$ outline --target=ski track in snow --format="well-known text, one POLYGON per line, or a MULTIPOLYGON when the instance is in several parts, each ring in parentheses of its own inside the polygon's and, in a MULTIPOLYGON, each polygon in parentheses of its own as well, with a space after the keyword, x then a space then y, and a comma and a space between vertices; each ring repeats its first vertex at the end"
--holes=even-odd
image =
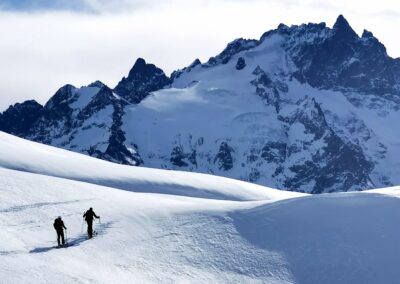
MULTIPOLYGON (((246 259, 253 259, 259 252, 251 247, 247 248, 234 231, 231 221, 224 221, 226 211, 251 207, 261 202, 245 202, 223 201, 140 193, 133 193, 61 179, 9 170, 1 169, 2 184, 10 184, 18 179, 18 186, 12 185, 12 196, 7 200, 1 200, 0 238, 8 240, 0 246, 1 257, 5 259, 7 273, 1 273, 6 283, 39 281, 41 272, 46 279, 65 282, 89 282, 110 283, 118 281, 170 282, 191 281, 204 283, 215 282, 245 281, 252 280, 251 276, 238 272, 241 268, 236 266, 230 255, 232 251, 242 250, 238 258, 238 263, 246 263, 246 259), (104 216, 102 225, 96 224, 99 235, 89 242, 82 232, 81 215, 89 206, 93 206, 97 213, 104 216), (62 215, 66 225, 69 239, 74 245, 64 249, 55 249, 55 233, 52 227, 53 218, 58 215, 62 215), (231 235, 234 240, 227 248, 224 243, 225 237, 231 235), (71 196, 80 198, 71 201, 71 196), (71 265, 80 269, 69 269, 71 265), (25 203, 16 207, 15 203, 25 203), (224 269, 229 262, 229 270, 224 269), (209 253, 210 245, 214 250, 209 253), (24 263, 23 267, 15 263, 24 263), (64 200, 56 202, 51 200, 64 200)), ((6 192, 2 185, 1 190, 2 197, 6 192)))
POLYGON ((397 266, 400 261, 398 216, 400 216, 400 190, 395 187, 357 193, 346 193, 314 196, 278 191, 254 185, 206 175, 136 168, 116 165, 81 155, 23 140, 1 133, 0 150, 0 283, 249 283, 399 283, 400 273, 397 266), (83 212, 92 206, 101 219, 101 224, 96 220, 95 229, 99 234, 89 241, 85 235, 86 227, 82 219, 83 212), (69 247, 56 249, 56 234, 52 226, 54 219, 60 214, 66 224, 69 247), (109 178, 111 183, 127 186, 131 183, 135 185, 129 189, 121 187, 115 188, 103 186, 109 178), (229 192, 223 188, 224 181, 232 191, 238 186, 237 192, 229 192), (161 188, 165 185, 164 191, 153 191, 154 182, 161 188), (195 184, 205 178, 201 186, 195 184), (97 175, 92 181, 87 177, 97 175), (174 190, 174 186, 180 186, 179 191, 174 190), (102 173, 103 184, 99 182, 102 173))

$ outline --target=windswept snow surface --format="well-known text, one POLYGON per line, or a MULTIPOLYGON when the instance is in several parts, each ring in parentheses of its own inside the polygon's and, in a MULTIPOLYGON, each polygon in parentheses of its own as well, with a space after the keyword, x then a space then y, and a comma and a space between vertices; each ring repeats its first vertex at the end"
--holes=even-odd
POLYGON ((276 200, 303 195, 298 193, 284 192, 236 180, 202 174, 124 166, 89 157, 84 155, 25 140, 0 131, 0 167, 81 181, 137 192, 150 192, 218 199, 243 200, 276 200))
POLYGON ((400 229, 398 225, 400 213, 400 188, 379 189, 371 192, 334 194, 313 196, 285 192, 207 175, 156 170, 117 165, 74 153, 41 145, 0 133, 0 278, 2 283, 303 283, 399 283, 400 271, 397 266, 400 261, 400 229), (89 241, 85 236, 82 215, 91 205, 101 217, 101 222, 94 225, 99 234, 89 241), (55 249, 56 238, 52 223, 57 215, 62 216, 67 227, 69 248, 55 249))

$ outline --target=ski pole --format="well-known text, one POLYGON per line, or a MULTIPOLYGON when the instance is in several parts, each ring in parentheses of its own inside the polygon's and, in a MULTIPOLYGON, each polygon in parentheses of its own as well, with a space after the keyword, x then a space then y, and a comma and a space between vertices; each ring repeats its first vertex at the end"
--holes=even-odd
POLYGON ((99 224, 99 234, 101 230, 102 229, 101 226, 101 222, 100 217, 98 218, 99 224))
POLYGON ((81 235, 83 232, 84 220, 82 217, 81 230, 81 235))

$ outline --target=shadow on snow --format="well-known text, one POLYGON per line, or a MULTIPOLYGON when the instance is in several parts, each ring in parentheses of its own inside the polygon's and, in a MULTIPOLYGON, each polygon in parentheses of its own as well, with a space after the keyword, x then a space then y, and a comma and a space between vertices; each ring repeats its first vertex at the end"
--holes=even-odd
POLYGON ((277 252, 285 258, 295 279, 300 283, 324 284, 347 283, 393 283, 400 278, 400 271, 397 266, 400 261, 400 248, 399 244, 400 236, 400 198, 385 195, 368 193, 362 194, 334 194, 306 197, 264 205, 248 210, 240 211, 230 214, 234 222, 237 232, 252 245, 273 252, 277 252))
MULTIPOLYGON (((68 240, 67 244, 65 247, 61 246, 61 247, 56 246, 38 247, 33 249, 28 252, 30 253, 45 253, 54 249, 59 249, 79 246, 80 244, 90 240, 85 234, 78 237, 77 237, 69 239, 68 240)), ((99 236, 103 235, 108 228, 110 228, 113 223, 114 222, 108 222, 100 224, 99 230, 97 232, 97 236, 99 236)), ((93 237, 96 238, 98 237, 93 237)))

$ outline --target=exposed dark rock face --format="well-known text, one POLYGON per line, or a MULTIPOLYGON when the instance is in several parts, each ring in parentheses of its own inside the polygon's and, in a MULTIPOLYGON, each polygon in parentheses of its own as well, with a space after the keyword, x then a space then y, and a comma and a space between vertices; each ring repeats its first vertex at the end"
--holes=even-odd
POLYGON ((33 123, 29 132, 25 134, 25 137, 31 140, 47 144, 51 144, 52 140, 57 139, 65 135, 67 135, 72 131, 73 121, 72 115, 73 109, 69 106, 78 99, 75 93, 75 87, 71 85, 65 85, 58 90, 55 94, 45 105, 41 116, 33 123), (52 135, 48 133, 52 131, 52 135))
POLYGON ((256 93, 265 101, 267 105, 271 105, 275 107, 277 113, 279 113, 280 107, 280 100, 281 102, 280 93, 283 92, 287 92, 287 85, 283 82, 277 81, 272 79, 258 66, 252 73, 257 77, 250 83, 256 87, 256 93))
POLYGON ((178 141, 179 141, 179 137, 177 137, 177 140, 171 152, 169 160, 174 167, 178 168, 182 167, 186 168, 193 169, 197 168, 197 162, 196 158, 197 158, 196 148, 194 147, 189 147, 189 149, 185 149, 178 141))
POLYGON ((269 142, 264 146, 262 150, 261 157, 265 159, 269 163, 273 162, 278 163, 282 163, 285 161, 286 157, 287 147, 286 143, 280 142, 276 142, 270 141, 272 142, 269 142))
POLYGON ((184 167, 188 166, 188 163, 184 161, 186 158, 186 156, 182 148, 182 146, 177 146, 175 147, 174 147, 171 153, 171 157, 170 160, 173 165, 180 167, 184 167))
POLYGON ((229 146, 227 142, 222 142, 220 145, 218 153, 215 158, 214 161, 215 164, 217 161, 219 169, 222 169, 226 171, 231 169, 233 166, 233 158, 232 156, 233 148, 229 146))
POLYGON ((203 67, 210 67, 215 66, 220 63, 222 64, 226 64, 230 61, 231 57, 239 52, 250 49, 256 46, 257 45, 257 41, 255 40, 251 40, 240 38, 229 43, 225 49, 218 55, 215 57, 211 57, 207 63, 203 64, 203 67))
POLYGON ((120 103, 114 107, 113 118, 114 122, 111 128, 111 135, 109 139, 109 144, 104 154, 101 158, 115 162, 130 165, 139 165, 143 163, 138 153, 136 148, 134 152, 128 150, 128 149, 125 145, 125 133, 121 129, 122 123, 123 107, 120 103))
POLYGON ((329 126, 326 121, 325 116, 320 107, 313 99, 306 98, 303 102, 299 102, 299 109, 285 117, 280 118, 288 124, 288 130, 297 124, 301 124, 304 129, 304 134, 310 136, 301 143, 297 142, 286 145, 273 144, 279 151, 282 155, 276 157, 272 155, 265 155, 271 160, 283 157, 287 162, 300 153, 307 153, 306 158, 302 158, 300 162, 291 163, 290 169, 295 175, 286 179, 285 185, 288 189, 295 190, 302 187, 305 183, 312 186, 312 193, 321 193, 325 191, 337 191, 338 186, 341 191, 354 190, 361 190, 370 186, 371 182, 369 174, 374 166, 365 156, 362 150, 356 145, 349 144, 342 140, 329 126), (315 145, 322 145, 318 147, 315 145))
POLYGON ((150 94, 150 92, 158 90, 166 86, 171 82, 169 78, 165 75, 163 71, 152 64, 147 64, 144 59, 140 58, 139 57, 133 67, 130 71, 128 77, 124 77, 118 84, 114 89, 117 94, 131 103, 137 104, 150 94))
POLYGON ((353 30, 343 16, 339 16, 333 28, 329 29, 323 24, 311 24, 293 27, 286 30, 288 36, 288 40, 285 44, 288 53, 298 69, 293 75, 302 82, 306 82, 312 86, 317 88, 378 94, 383 95, 390 93, 400 95, 398 72, 398 63, 387 55, 385 47, 375 38, 371 32, 364 31, 361 39, 353 30), (304 40, 306 38, 313 40, 304 40))
POLYGON ((121 130, 122 122, 122 118, 127 102, 114 95, 112 90, 99 81, 97 81, 84 88, 95 92, 86 105, 79 106, 75 106, 82 97, 89 94, 80 93, 80 90, 71 85, 66 85, 59 89, 53 97, 42 107, 34 101, 28 101, 10 108, 1 115, 0 120, 1 130, 14 134, 27 139, 76 151, 90 155, 99 158, 119 163, 131 165, 138 165, 142 163, 142 160, 134 147, 127 148, 125 144, 125 133, 121 130), (97 132, 102 132, 104 137, 101 143, 94 144, 90 143, 87 147, 80 144, 87 144, 86 139, 90 139, 90 137, 83 139, 87 134, 94 131, 97 132), (105 110, 110 110, 110 117, 99 117, 98 114, 105 110), (18 113, 19 120, 14 117, 18 113), (13 129, 10 129, 8 125, 13 125, 13 129))
POLYGON ((180 77, 181 74, 185 72, 191 72, 191 70, 197 66, 201 65, 201 61, 199 59, 195 59, 188 67, 182 68, 184 69, 174 71, 171 75, 171 81, 172 81, 180 77))
POLYGON ((113 95, 112 90, 105 86, 100 89, 100 90, 96 96, 78 116, 79 117, 90 117, 101 109, 111 105, 113 107, 112 120, 112 124, 110 130, 110 136, 108 141, 108 145, 104 153, 98 152, 100 151, 95 152, 97 157, 103 159, 119 163, 130 165, 139 165, 143 163, 136 149, 133 151, 128 150, 125 144, 125 134, 122 130, 122 117, 124 114, 124 108, 127 104, 126 102, 117 98, 113 95))
POLYGON ((236 70, 241 70, 245 68, 246 66, 246 65, 245 61, 243 57, 239 57, 236 64, 236 70))
POLYGON ((42 106, 34 100, 30 100, 23 103, 17 103, 9 108, 0 115, 0 130, 17 136, 25 136, 29 131, 33 124, 42 114, 43 110, 43 106, 42 106))

